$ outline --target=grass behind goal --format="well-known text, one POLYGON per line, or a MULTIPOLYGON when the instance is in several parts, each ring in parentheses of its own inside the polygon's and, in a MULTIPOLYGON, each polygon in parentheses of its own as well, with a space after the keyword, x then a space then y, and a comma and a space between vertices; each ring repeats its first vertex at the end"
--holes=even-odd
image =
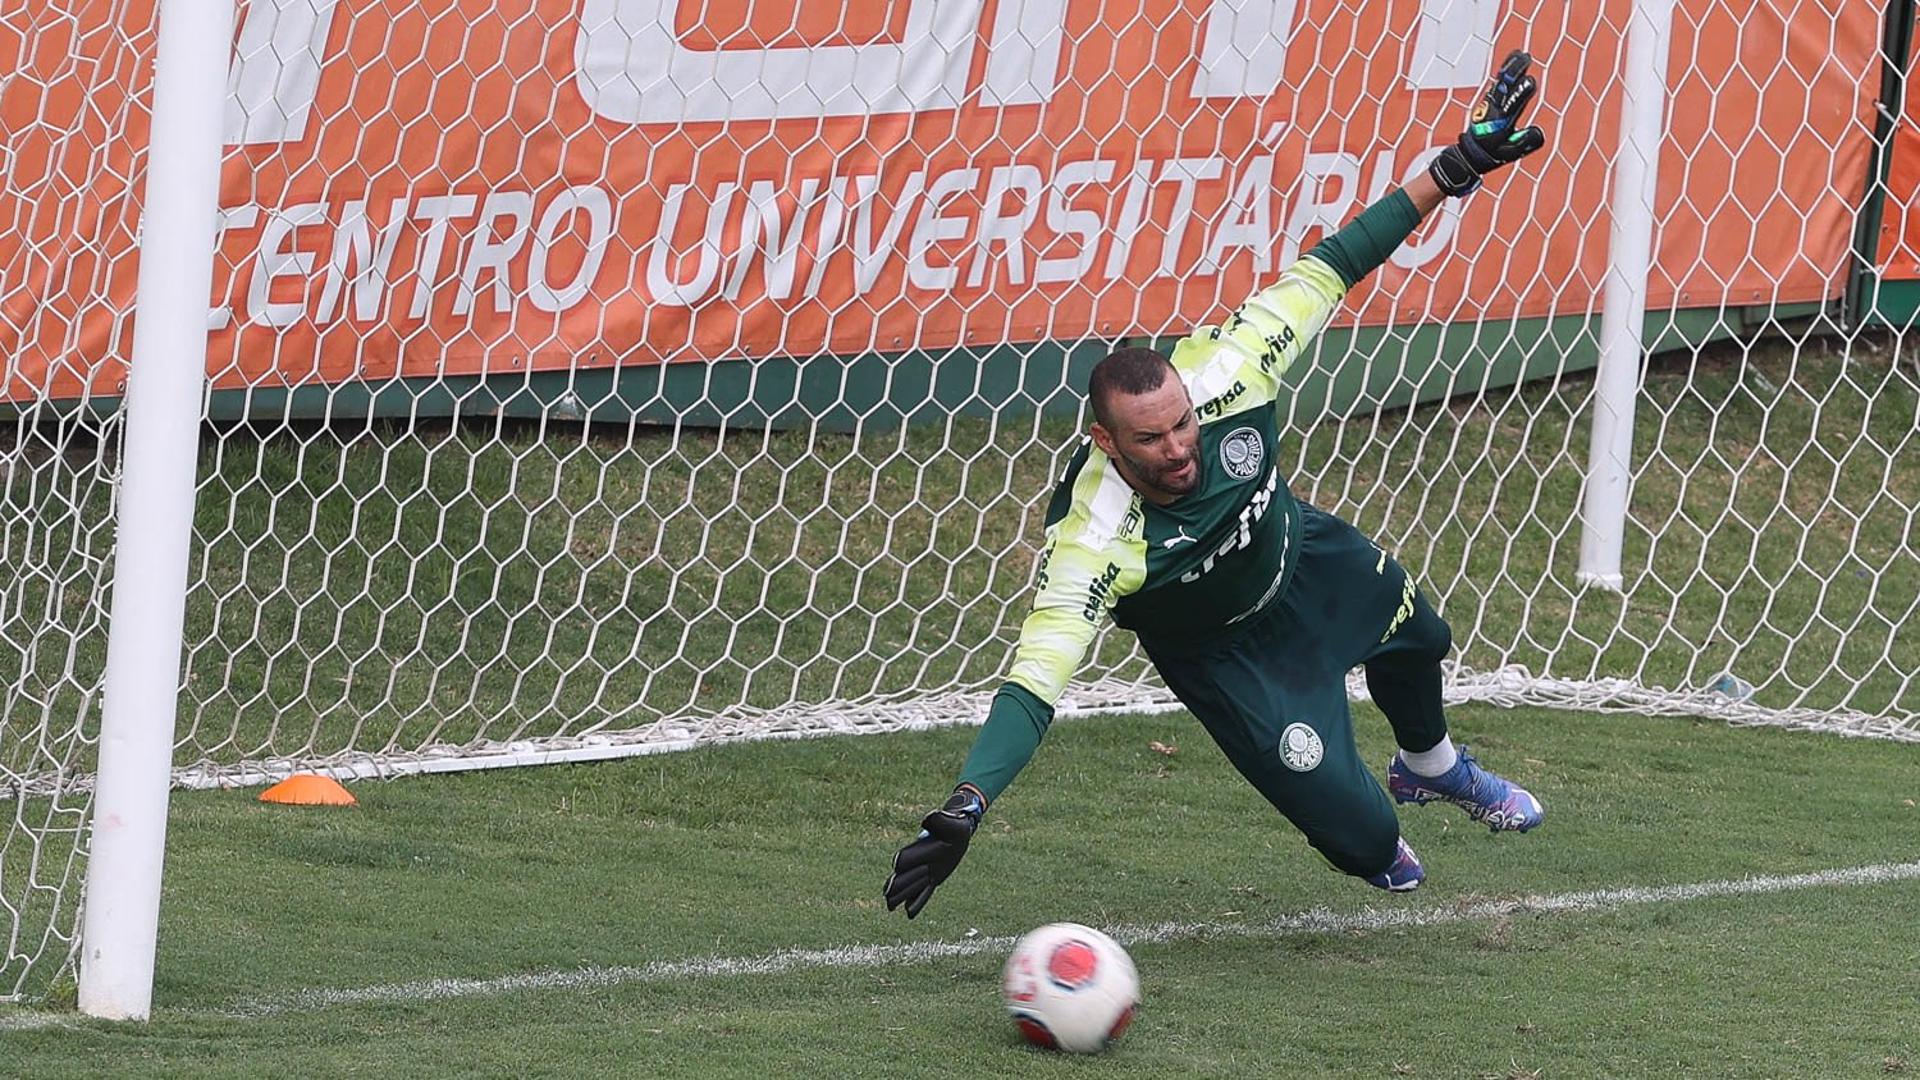
MULTIPOLYGON (((638 727, 667 718, 751 717, 792 703, 910 701, 936 688, 989 689, 1003 673, 1026 597, 1049 482, 1077 437, 1073 424, 1026 416, 846 436, 805 432, 635 430, 494 424, 223 428, 203 452, 178 763, 379 751, 638 727)), ((1920 390, 1884 340, 1863 337, 1849 352, 1817 342, 1718 347, 1650 370, 1640 410, 1623 598, 1575 584, 1591 379, 1584 374, 1327 424, 1299 414, 1280 456, 1299 495, 1376 535, 1414 571, 1454 627, 1460 662, 1481 672, 1512 664, 1563 678, 1626 677, 1648 687, 1700 690, 1728 669, 1759 685, 1758 704, 1911 717, 1920 713, 1920 638, 1905 629, 1920 611, 1920 564, 1908 538, 1919 493, 1920 390)), ((0 541, 8 648, 0 648, 0 767, 34 774, 88 723, 103 658, 109 474, 89 447, 26 430, 12 447, 0 541)), ((1127 635, 1110 634, 1093 667, 1103 674, 1141 678, 1127 635)))
MULTIPOLYGON (((1550 816, 1538 833, 1492 836, 1449 807, 1403 808, 1401 820, 1431 872, 1419 893, 1390 898, 1331 870, 1244 784, 1186 715, 1063 721, 991 814, 974 850, 918 921, 884 912, 879 891, 889 856, 947 787, 972 733, 958 730, 726 746, 646 759, 356 784, 360 806, 344 810, 263 806, 250 790, 175 794, 153 1023, 116 1025, 0 1009, 0 1072, 37 1077, 331 1075, 958 1076, 1882 1076, 1920 1066, 1910 1010, 1920 886, 1908 880, 1493 917, 1472 915, 1476 901, 1814 872, 1920 858, 1920 791, 1907 745, 1680 720, 1476 707, 1455 710, 1455 729, 1484 759, 1540 792, 1550 816), (1009 937, 1056 918, 1107 926, 1173 924, 1172 940, 1135 946, 1146 1005, 1117 1051, 1095 1060, 1062 1060, 1024 1048, 996 1002, 1001 949, 911 963, 867 963, 858 949, 1009 937), (1319 909, 1361 920, 1341 932, 1261 932, 1275 921, 1319 909), (783 950, 852 950, 842 966, 766 970, 783 950), (1368 912, 1433 912, 1430 927, 1371 926, 1368 912), (685 968, 645 977, 645 964, 676 961, 685 968)), ((1356 721, 1369 762, 1388 754, 1384 720, 1362 708, 1356 721)))

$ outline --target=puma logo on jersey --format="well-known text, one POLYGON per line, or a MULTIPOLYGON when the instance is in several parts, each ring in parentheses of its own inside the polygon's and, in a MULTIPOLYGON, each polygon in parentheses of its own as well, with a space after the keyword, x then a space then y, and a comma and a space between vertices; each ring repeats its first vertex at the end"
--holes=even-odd
POLYGON ((1217 550, 1206 556, 1199 567, 1182 575, 1180 579, 1183 583, 1192 583, 1213 570, 1219 559, 1243 547, 1251 546, 1253 527, 1262 520, 1270 504, 1277 487, 1278 469, 1271 469, 1265 484, 1253 496, 1239 514, 1237 526, 1226 538, 1217 550))
POLYGON ((1197 539, 1185 534, 1184 525, 1178 528, 1178 535, 1165 539, 1162 543, 1163 548, 1171 549, 1183 543, 1198 543, 1197 539))

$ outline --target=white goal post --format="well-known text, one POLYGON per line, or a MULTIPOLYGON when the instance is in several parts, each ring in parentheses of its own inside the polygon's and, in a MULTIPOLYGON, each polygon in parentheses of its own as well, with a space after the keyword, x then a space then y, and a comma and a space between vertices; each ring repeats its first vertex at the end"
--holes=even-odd
POLYGON ((149 156, 126 413, 125 452, 117 498, 112 597, 78 987, 78 1007, 90 1016, 145 1020, 150 1012, 195 490, 208 328, 200 306, 212 283, 214 213, 218 204, 225 60, 233 13, 232 0, 169 0, 160 13, 151 141, 170 150, 149 156))
MULTIPOLYGON (((631 756, 722 742, 977 723, 1005 668, 1026 599, 1049 484, 1078 430, 1085 370, 1118 341, 1162 343, 1213 320, 1453 138, 1493 63, 1515 46, 1536 54, 1548 148, 1433 220, 1349 299, 1294 387, 1283 453, 1295 492, 1395 547, 1455 630, 1448 700, 1721 717, 1731 721, 1920 740, 1920 551, 1920 390, 1903 327, 1849 301, 1864 279, 1902 280, 1906 224, 1880 229, 1890 157, 1882 11, 1869 1, 1583 0, 915 0, 889 5, 691 0, 162 0, 153 7, 52 1, 0 16, 0 496, 0 1001, 38 1001, 77 971, 80 1006, 95 1016, 147 1016, 167 788, 251 784, 304 768, 360 777, 631 756)), ((1124 633, 1103 637, 1064 713, 1175 709, 1124 633)))

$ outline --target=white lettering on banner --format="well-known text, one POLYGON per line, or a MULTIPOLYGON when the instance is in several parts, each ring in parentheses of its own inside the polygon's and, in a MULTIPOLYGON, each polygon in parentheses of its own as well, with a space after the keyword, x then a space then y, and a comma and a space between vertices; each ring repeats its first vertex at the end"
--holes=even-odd
POLYGON ((493 311, 504 313, 512 309, 512 293, 508 283, 508 263, 524 245, 531 229, 533 212, 533 196, 527 191, 497 191, 488 194, 480 214, 479 225, 470 242, 452 308, 454 315, 468 314, 474 306, 481 275, 489 270, 493 272, 493 311), (497 223, 503 219, 512 219, 507 235, 496 239, 497 223))
POLYGON ((649 292, 660 304, 690 306, 704 298, 716 279, 723 259, 721 248, 721 232, 738 186, 736 182, 723 182, 711 203, 698 249, 697 269, 692 279, 682 281, 668 273, 668 258, 673 252, 672 243, 685 197, 692 186, 689 182, 671 185, 662 209, 659 230, 652 243, 648 261, 647 282, 649 292))
POLYGON ((818 199, 821 182, 817 177, 803 179, 794 217, 790 225, 783 223, 778 202, 778 190, 772 180, 757 180, 748 187, 739 251, 736 256, 735 267, 723 291, 724 299, 737 300, 755 255, 764 252, 766 256, 766 295, 773 299, 784 299, 791 295, 795 268, 805 225, 818 199))
POLYGON ((1123 274, 1135 239, 1142 225, 1154 162, 1144 159, 1134 164, 1129 183, 1124 192, 1120 219, 1113 228, 1113 241, 1104 270, 1104 277, 1119 278, 1123 274))
POLYGON ((536 309, 552 313, 570 308, 587 297, 604 258, 613 230, 613 211, 610 197, 599 186, 575 185, 561 192, 545 210, 536 229, 528 267, 528 297, 536 309), (548 263, 553 246, 560 237, 572 234, 574 217, 583 212, 587 215, 588 233, 581 262, 571 282, 556 289, 549 278, 548 263))
POLYGON ((1269 273, 1272 268, 1271 250, 1274 233, 1270 208, 1275 156, 1270 154, 1256 157, 1235 186, 1221 224, 1210 241, 1196 269, 1197 274, 1216 273, 1230 258, 1229 249, 1247 249, 1251 251, 1255 273, 1269 273))
POLYGON ((309 278, 316 258, 312 252, 301 251, 292 246, 297 228, 326 221, 325 203, 301 203, 284 209, 270 210, 258 241, 256 258, 248 292, 247 310, 250 321, 266 326, 285 327, 300 321, 306 314, 306 300, 271 301, 275 279, 286 277, 309 278))
MULTIPOLYGON (((1397 151, 1391 147, 1379 151, 1375 154, 1371 170, 1368 191, 1364 201, 1364 205, 1369 205, 1386 196, 1395 178, 1393 174, 1393 166, 1397 151)), ((1407 178, 1402 178, 1402 183, 1411 178, 1411 173, 1407 178)))
POLYGON ((445 279, 440 276, 439 267, 446 238, 452 219, 472 216, 478 201, 474 195, 448 195, 422 198, 416 204, 414 218, 428 223, 422 242, 421 255, 416 271, 414 293, 408 316, 415 319, 424 318, 430 309, 434 292, 445 279))
POLYGON ((1415 46, 1406 73, 1407 84, 1414 89, 1470 89, 1482 86, 1490 75, 1495 32, 1502 0, 1422 0, 1415 38, 1415 46))
MULTIPOLYGON (((596 115, 624 123, 673 123, 910 113, 961 107, 984 0, 909 0, 901 42, 838 46, 789 46, 703 50, 685 48, 675 25, 679 0, 585 0, 580 12, 574 57, 576 86, 596 115)), ((230 73, 224 132, 229 146, 292 142, 304 139, 317 95, 323 59, 338 7, 337 0, 247 0, 230 73)), ((1298 28, 1298 0, 1210 0, 1192 93, 1195 99, 1267 97, 1281 87, 1289 42, 1298 28)), ((989 108, 1051 101, 1060 77, 1066 0, 999 0, 978 100, 989 108)), ((1415 90, 1476 88, 1487 76, 1502 0, 1421 0, 1406 83, 1415 90)))
MULTIPOLYGON (((1145 230, 1162 231, 1162 244, 1149 276, 1217 274, 1244 249, 1260 275, 1293 261, 1307 239, 1342 225, 1368 185, 1376 194, 1423 171, 1437 147, 1424 149, 1398 174, 1399 153, 1391 148, 1362 157, 1344 150, 1308 152, 1284 205, 1286 229, 1275 231, 1274 154, 1258 154, 1239 167, 1225 157, 1135 161, 1108 197, 1110 221, 1092 208, 1072 209, 1074 194, 1094 185, 1113 186, 1121 163, 1103 159, 1063 163, 1051 178, 1033 163, 953 168, 929 178, 923 169, 907 174, 897 195, 883 196, 881 174, 794 178, 782 192, 771 180, 751 180, 736 229, 730 228, 737 180, 721 182, 710 204, 695 274, 685 279, 688 255, 681 256, 679 279, 668 272, 668 252, 687 198, 702 199, 686 183, 671 186, 658 233, 650 241, 648 291, 659 304, 691 307, 709 298, 721 267, 730 267, 724 298, 740 304, 758 300, 745 286, 755 265, 763 267, 769 300, 791 299, 799 260, 810 259, 803 296, 819 297, 833 279, 859 297, 872 291, 888 266, 904 257, 907 288, 927 292, 1075 282, 1093 272, 1105 242, 1104 277, 1127 277, 1136 237, 1145 230), (1197 255, 1181 255, 1196 217, 1205 231, 1197 255), (1033 252, 1069 252, 1030 263, 1033 252), (778 208, 794 207, 789 221, 778 208)), ((1459 215, 1445 212, 1392 257, 1396 265, 1415 268, 1441 255, 1452 242, 1459 215)))
POLYGON ((1065 0, 1000 0, 996 11, 981 97, 986 105, 999 106, 1042 103, 1051 99, 1057 84, 1065 17, 1065 0))
POLYGON ((381 315, 383 294, 390 280, 390 269, 399 237, 405 223, 408 198, 402 197, 392 200, 386 226, 379 231, 377 245, 367 216, 365 199, 347 202, 336 230, 325 279, 315 315, 315 322, 325 325, 335 320, 335 307, 348 281, 353 285, 353 319, 362 322, 372 321, 381 315), (350 261, 358 265, 358 270, 349 278, 348 271, 350 261))
POLYGON ((1295 30, 1296 0, 1212 0, 1205 22, 1206 26, 1193 93, 1196 98, 1266 97, 1275 91, 1283 79, 1288 44, 1295 30))
MULTIPOLYGON (((967 71, 982 12, 982 0, 910 0, 902 42, 841 46, 791 46, 754 49, 692 50, 682 45, 675 27, 677 0, 585 0, 575 52, 577 85, 598 116, 625 123, 673 123, 861 115, 957 109, 965 98, 967 71)), ((1210 0, 1192 95, 1198 99, 1267 97, 1283 83, 1288 43, 1298 28, 1298 0, 1210 0)), ((1066 0, 1000 0, 989 45, 980 102, 990 107, 1050 101, 1058 83, 1066 0)), ((1500 0, 1422 0, 1409 84, 1418 89, 1474 86, 1484 79, 1500 0)))
POLYGON ((958 108, 963 97, 984 0, 909 0, 900 43, 709 50, 687 49, 676 30, 677 0, 587 0, 581 7, 575 53, 577 87, 591 108, 603 118, 638 124, 894 113, 958 108))
POLYGON ((874 287, 887 259, 891 256, 915 201, 921 196, 927 177, 923 170, 911 174, 877 242, 872 238, 872 224, 880 179, 878 175, 856 176, 856 188, 859 193, 853 232, 853 252, 855 260, 855 295, 864 295, 874 287))
MULTIPOLYGON (((1287 49, 1297 29, 1297 0, 1211 0, 1193 94, 1197 98, 1266 97, 1278 90, 1283 80, 1287 49)), ((1407 86, 1416 90, 1476 88, 1486 82, 1502 0, 1421 0, 1413 51, 1406 74, 1407 86)))
POLYGON ((821 223, 818 228, 818 257, 813 260, 813 265, 803 290, 804 297, 818 297, 829 260, 827 255, 844 245, 847 225, 847 207, 846 194, 852 181, 848 178, 829 175, 824 185, 821 223))
POLYGON ((1110 182, 1118 164, 1112 160, 1096 160, 1063 164, 1050 185, 1046 214, 1047 226, 1057 235, 1078 237, 1078 243, 1074 256, 1043 259, 1036 263, 1034 277, 1036 283, 1053 283, 1077 281, 1093 266, 1102 221, 1098 213, 1089 209, 1069 210, 1074 192, 1091 184, 1110 182))
MULTIPOLYGON (((220 208, 217 213, 214 246, 216 252, 220 251, 227 233, 231 231, 244 231, 256 225, 260 208, 253 204, 243 204, 238 206, 220 208)), ((213 332, 226 329, 232 321, 232 311, 229 306, 221 305, 209 308, 207 330, 213 332)))
POLYGON ((1172 276, 1176 271, 1176 264, 1194 204, 1196 181, 1220 178, 1227 162, 1220 158, 1183 158, 1168 161, 1161 172, 1161 182, 1174 181, 1177 186, 1175 199, 1162 247, 1161 259, 1154 276, 1172 276))
MULTIPOLYGON (((371 220, 366 198, 339 203, 310 202, 279 208, 247 204, 221 208, 217 243, 223 248, 229 233, 260 229, 232 280, 243 292, 244 320, 250 325, 283 328, 308 320, 307 299, 320 281, 310 321, 321 327, 345 318, 363 324, 399 315, 389 305, 395 286, 410 276, 415 287, 407 318, 427 318, 438 283, 457 282, 451 314, 466 315, 479 306, 507 313, 521 297, 539 311, 558 312, 586 300, 604 259, 614 226, 613 204, 605 190, 584 184, 560 191, 535 218, 536 196, 523 190, 393 197, 382 224, 371 220), (581 247, 580 261, 566 282, 549 281, 549 260, 556 245, 572 237, 581 247), (393 268, 408 221, 422 221, 417 262, 402 273, 393 268), (477 206, 481 209, 471 233, 449 243, 454 220, 473 217, 477 206), (310 229, 303 245, 302 230, 331 223, 329 247, 320 251, 310 229), (452 267, 440 268, 442 256, 450 246, 456 252, 452 267), (291 279, 300 281, 299 299, 292 299, 291 279), (525 253, 524 281, 515 266, 525 253), (579 216, 585 216, 585 237, 579 237, 579 216)), ((232 326, 232 309, 219 303, 208 311, 208 329, 215 332, 232 326)), ((714 258, 719 258, 717 233, 713 238, 714 258)))
POLYGON ((946 291, 952 288, 958 275, 957 267, 935 268, 927 260, 927 256, 936 243, 964 238, 969 220, 963 217, 942 216, 940 212, 951 197, 972 189, 979 179, 979 170, 974 168, 957 168, 944 173, 929 186, 927 196, 908 246, 908 279, 914 287, 931 291, 946 291))
POLYGON ((293 142, 303 139, 319 86, 321 65, 336 9, 336 0, 247 0, 229 74, 229 89, 224 121, 224 142, 229 145, 293 142))
POLYGON ((1032 165, 1017 164, 996 167, 992 170, 975 245, 976 251, 967 279, 968 287, 977 287, 985 281, 995 245, 1000 247, 1000 260, 1005 262, 1007 283, 1022 285, 1027 279, 1023 237, 1040 210, 1038 199, 1044 185, 1040 171, 1032 165), (1010 215, 1000 212, 1007 195, 1018 192, 1018 209, 1010 215))
MULTIPOLYGON (((930 292, 1077 282, 1091 275, 1128 276, 1136 236, 1145 229, 1163 231, 1162 246, 1144 273, 1217 275, 1245 248, 1258 274, 1292 261, 1307 238, 1338 225, 1364 190, 1390 187, 1401 158, 1391 149, 1361 157, 1346 151, 1308 152, 1295 187, 1275 209, 1274 156, 1262 153, 1238 165, 1224 158, 1150 159, 1126 164, 1104 158, 1062 163, 1051 177, 1040 164, 1017 162, 910 174, 889 184, 882 174, 720 181, 710 195, 689 182, 670 184, 655 232, 637 243, 647 300, 663 307, 691 307, 723 297, 730 311, 762 301, 792 301, 803 261, 807 263, 803 296, 868 294, 893 267, 911 290, 930 292), (1074 203, 1089 188, 1106 188, 1104 212, 1074 203), (1197 218, 1204 232, 1197 256, 1180 254, 1197 218), (765 291, 750 287, 757 266, 765 291), (1271 223, 1284 217, 1288 225, 1276 236, 1271 223)), ((367 198, 275 208, 246 204, 220 210, 221 236, 257 229, 233 278, 247 323, 280 329, 310 317, 315 325, 431 318, 442 284, 455 287, 442 309, 456 318, 481 310, 507 314, 520 302, 542 312, 558 312, 590 300, 616 228, 613 198, 598 186, 566 187, 544 204, 525 189, 395 196, 375 209, 367 198), (559 249, 581 252, 554 281, 551 260, 559 249), (400 289, 411 282, 410 303, 399 308, 400 289)), ((1397 266, 1415 268, 1441 255, 1453 243, 1458 214, 1444 213, 1391 257, 1397 266)), ((1413 155, 1399 179, 1415 176, 1438 147, 1413 155)), ((229 309, 218 305, 209 312, 210 330, 230 327, 229 309)))
POLYGON ((1303 237, 1315 229, 1337 230, 1359 195, 1360 162, 1357 156, 1344 151, 1311 152, 1306 155, 1299 179, 1300 188, 1285 227, 1280 262, 1283 266, 1291 263, 1297 258, 1303 237))

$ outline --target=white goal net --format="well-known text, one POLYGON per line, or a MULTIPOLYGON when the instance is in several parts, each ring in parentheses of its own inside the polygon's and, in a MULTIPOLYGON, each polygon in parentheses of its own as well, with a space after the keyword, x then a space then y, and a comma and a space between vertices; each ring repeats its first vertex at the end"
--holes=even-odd
MULTIPOLYGON (((1920 565, 1911 538, 1920 497, 1920 386, 1900 332, 1845 309, 1863 216, 1881 200, 1882 13, 1866 2, 1681 0, 1652 82, 1632 72, 1628 3, 1467 0, 909 0, 877 5, 696 0, 249 0, 241 5, 230 89, 176 756, 178 783, 230 785, 320 766, 359 775, 606 757, 720 741, 976 722, 1004 671, 1023 610, 1050 480, 1075 441, 1085 370, 1116 343, 1166 341, 1225 312, 1453 138, 1489 70, 1510 47, 1536 54, 1548 148, 1437 218, 1352 296, 1299 377, 1283 451, 1297 495, 1360 524, 1414 570, 1455 631, 1451 699, 1691 714, 1903 738, 1920 735, 1920 565), (1651 359, 1634 386, 1628 511, 1617 527, 1619 592, 1583 584, 1593 434, 1607 292, 1636 219, 1651 229, 1650 271, 1631 285, 1651 359), (1654 187, 1650 207, 1617 189, 1629 153, 1654 187), (1652 101, 1654 142, 1632 145, 1629 117, 1652 101)), ((72 956, 97 736, 154 41, 151 3, 0 5, 0 507, 0 1001, 42 990, 72 956)), ((1122 634, 1110 634, 1069 695, 1069 710, 1160 708, 1171 702, 1122 634)))

